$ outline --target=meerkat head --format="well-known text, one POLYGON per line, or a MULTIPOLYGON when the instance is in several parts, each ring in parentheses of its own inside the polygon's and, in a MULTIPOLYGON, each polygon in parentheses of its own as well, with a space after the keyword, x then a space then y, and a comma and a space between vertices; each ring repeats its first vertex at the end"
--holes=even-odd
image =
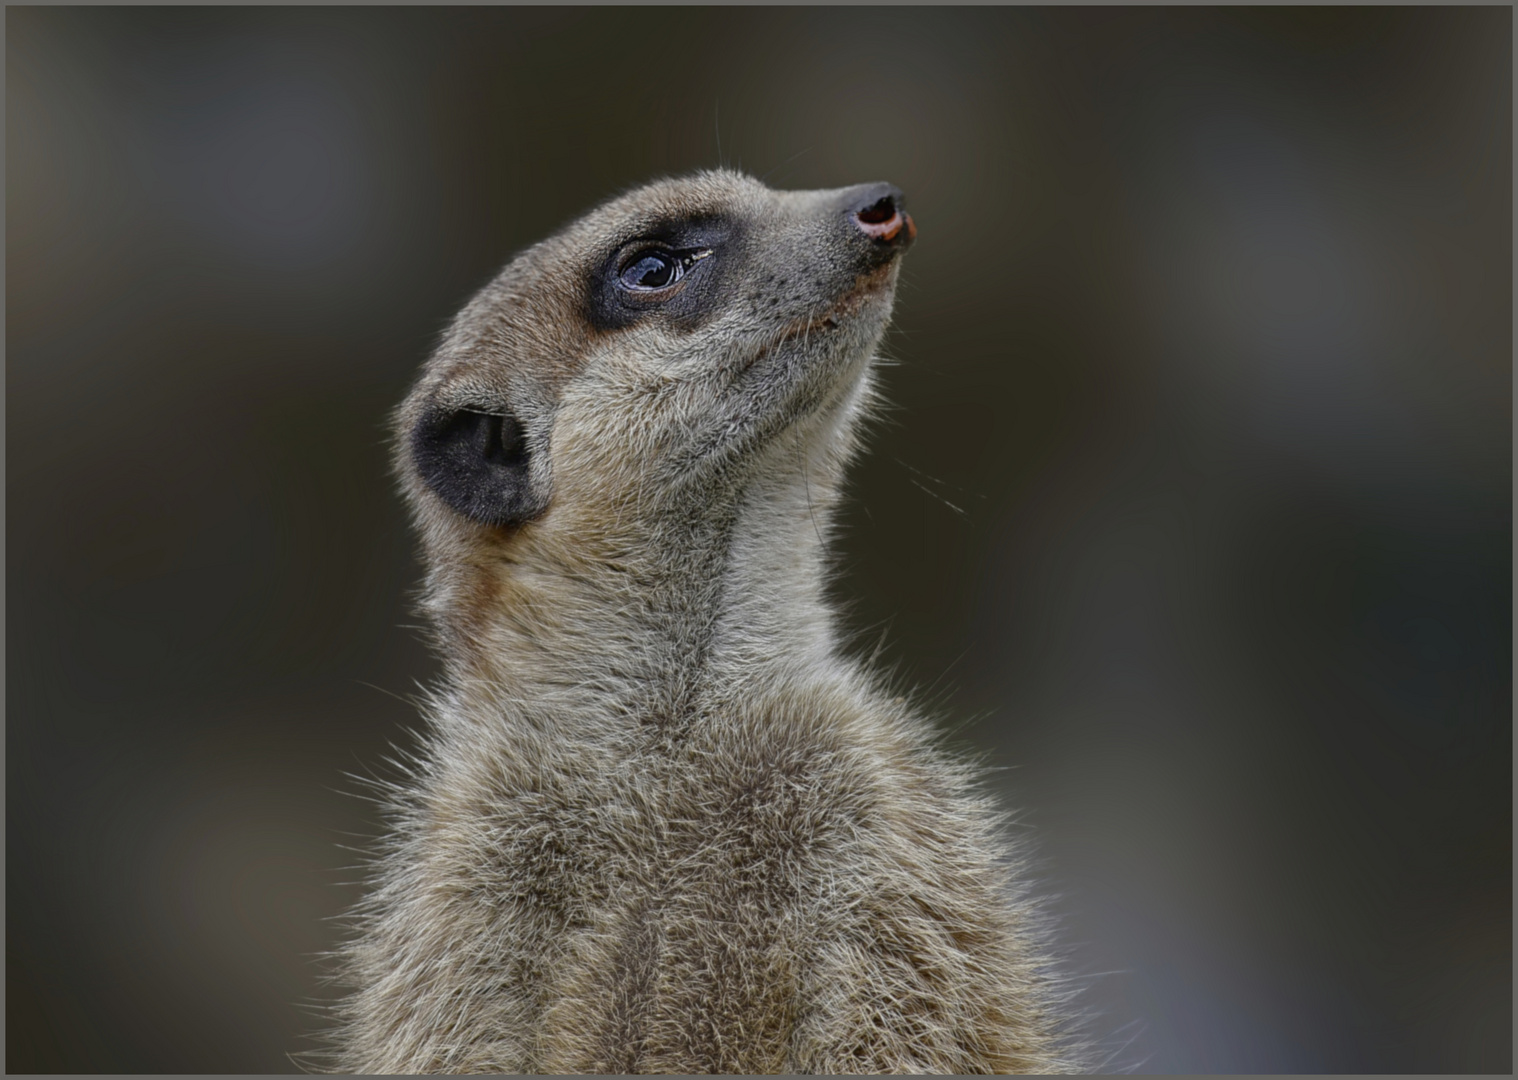
POLYGON ((516 257, 455 319, 397 416, 398 470, 428 542, 510 547, 532 534, 602 536, 622 525, 649 524, 674 508, 698 506, 744 485, 758 469, 781 467, 767 450, 787 431, 813 439, 847 439, 847 417, 890 313, 900 257, 916 234, 898 190, 884 183, 808 193, 775 191, 746 176, 724 171, 652 183, 611 201, 516 257))

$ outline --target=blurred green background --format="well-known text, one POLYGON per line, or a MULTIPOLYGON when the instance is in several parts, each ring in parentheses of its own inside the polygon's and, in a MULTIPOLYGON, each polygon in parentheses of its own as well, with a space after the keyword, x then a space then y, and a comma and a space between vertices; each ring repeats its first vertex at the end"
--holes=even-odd
POLYGON ((159 9, 7 8, 7 1064, 9 1071, 282 1072, 322 1025, 320 963, 357 891, 352 851, 379 827, 359 784, 417 724, 406 697, 435 673, 407 606, 419 573, 383 447, 385 420, 446 319, 515 251, 625 186, 722 161, 796 189, 889 179, 903 188, 922 234, 905 267, 883 381, 893 405, 856 472, 836 590, 865 649, 885 634, 885 656, 987 763, 1033 841, 1094 1035, 1116 1068, 1170 1072, 1511 1071, 1511 9, 159 9))

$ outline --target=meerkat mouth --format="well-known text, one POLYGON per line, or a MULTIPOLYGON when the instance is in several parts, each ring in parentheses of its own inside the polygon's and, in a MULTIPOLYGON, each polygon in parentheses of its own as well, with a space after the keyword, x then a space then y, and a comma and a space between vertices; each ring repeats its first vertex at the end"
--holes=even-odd
POLYGON ((830 335, 849 323, 867 303, 878 299, 890 290, 894 261, 861 274, 855 281, 832 305, 822 312, 794 320, 763 342, 738 368, 735 374, 742 376, 794 342, 830 335))
POLYGON ((776 339, 776 345, 818 331, 835 329, 856 315, 864 305, 889 289, 896 264, 894 261, 860 275, 851 287, 847 290, 824 312, 799 319, 788 325, 776 339))

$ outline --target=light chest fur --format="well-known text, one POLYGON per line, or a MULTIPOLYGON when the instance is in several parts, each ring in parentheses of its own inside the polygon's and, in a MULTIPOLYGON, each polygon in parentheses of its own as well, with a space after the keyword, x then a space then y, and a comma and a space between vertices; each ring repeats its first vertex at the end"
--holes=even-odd
POLYGON ((1051 1072, 1070 1068, 1037 920, 1019 891, 996 813, 969 768, 938 749, 926 723, 839 648, 823 588, 829 515, 872 392, 871 359, 888 317, 900 256, 916 229, 885 184, 831 192, 777 193, 734 173, 710 173, 632 191, 521 256, 459 316, 397 417, 398 469, 421 531, 428 570, 426 601, 447 671, 430 704, 427 742, 393 799, 395 823, 343 966, 354 991, 342 1006, 337 1067, 362 1072, 1051 1072))

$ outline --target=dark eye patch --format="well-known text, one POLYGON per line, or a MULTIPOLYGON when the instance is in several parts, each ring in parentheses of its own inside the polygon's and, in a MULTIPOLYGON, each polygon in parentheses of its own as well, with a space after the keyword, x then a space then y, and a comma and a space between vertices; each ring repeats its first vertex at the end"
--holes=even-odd
POLYGON ((622 329, 646 318, 658 318, 682 329, 693 329, 714 314, 721 302, 722 282, 734 279, 732 263, 740 256, 736 229, 730 221, 711 218, 658 222, 623 241, 594 271, 588 284, 588 321, 599 330, 622 329))

